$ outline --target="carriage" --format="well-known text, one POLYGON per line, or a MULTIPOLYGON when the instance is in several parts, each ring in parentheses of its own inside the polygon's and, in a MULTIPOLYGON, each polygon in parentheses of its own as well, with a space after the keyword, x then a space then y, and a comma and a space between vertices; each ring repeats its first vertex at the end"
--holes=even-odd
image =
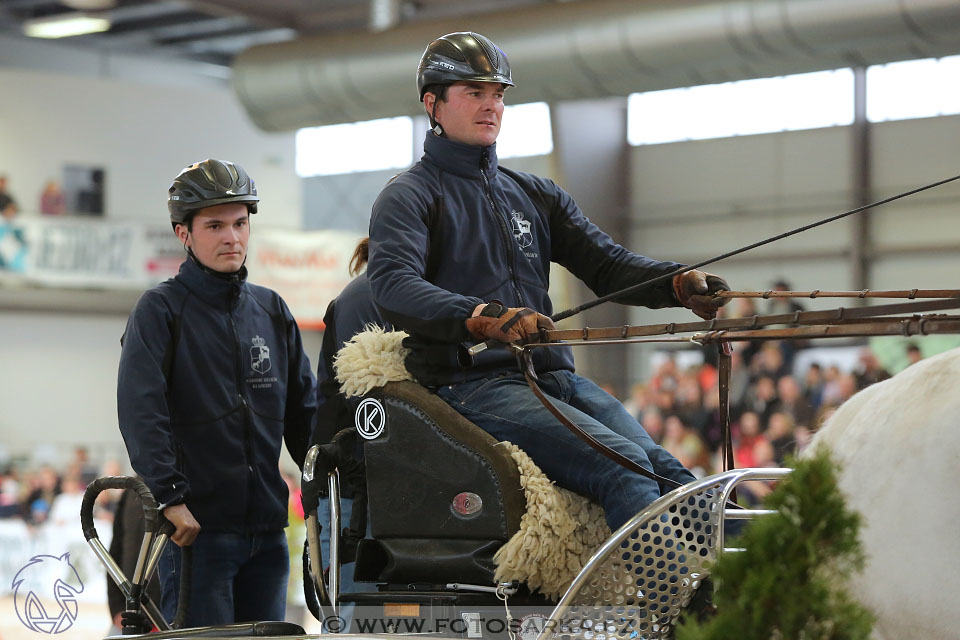
MULTIPOLYGON (((739 484, 753 480, 774 481, 790 473, 789 469, 731 469, 671 490, 603 540, 592 527, 590 508, 565 495, 543 495, 539 470, 525 463, 523 453, 497 442, 414 381, 388 375, 366 381, 356 413, 356 425, 323 447, 312 447, 306 458, 303 481, 308 536, 304 581, 308 605, 328 633, 431 635, 435 637, 585 640, 668 638, 685 609, 702 609, 710 588, 705 586, 718 553, 740 551, 727 545, 727 533, 741 521, 767 515, 765 510, 740 508, 732 499, 739 484), (349 554, 356 563, 355 580, 377 585, 376 592, 341 592, 339 574, 343 559, 339 497, 341 474, 359 474, 368 491, 369 532, 349 554), (321 558, 317 508, 321 497, 329 498, 331 536, 328 558, 321 558), (544 527, 544 503, 564 517, 544 527), (363 467, 350 460, 358 442, 363 447, 363 467)), ((908 297, 912 302, 691 323, 546 332, 539 343, 513 346, 521 363, 531 363, 530 351, 554 344, 599 344, 658 341, 719 345, 721 394, 729 371, 729 353, 721 347, 732 341, 898 334, 960 333, 960 317, 923 313, 960 307, 960 291, 909 290, 896 292, 802 292, 806 297, 908 297)), ((142 610, 164 637, 213 636, 221 637, 306 635, 301 627, 280 621, 185 629, 165 620, 143 590, 168 539, 158 520, 155 503, 144 485, 131 478, 102 478, 87 488, 82 516, 85 537, 127 598, 128 610, 142 610), (135 487, 143 503, 147 528, 134 576, 126 577, 100 543, 90 517, 94 498, 103 489, 135 487)), ((794 292, 737 292, 723 295, 766 297, 794 292)), ((536 373, 526 366, 528 382, 536 393, 536 373)))

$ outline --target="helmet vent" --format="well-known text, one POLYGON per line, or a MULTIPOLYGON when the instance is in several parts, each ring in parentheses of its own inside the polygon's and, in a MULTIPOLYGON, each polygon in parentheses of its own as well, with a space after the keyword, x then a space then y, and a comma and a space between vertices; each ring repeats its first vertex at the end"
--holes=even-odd
POLYGON ((434 53, 437 55, 449 58, 461 62, 467 62, 467 57, 461 49, 445 39, 442 38, 435 42, 434 53))
POLYGON ((500 55, 495 45, 483 36, 471 32, 472 35, 480 45, 491 64, 494 69, 498 69, 500 65, 500 55))
POLYGON ((234 176, 229 168, 220 163, 211 163, 211 168, 216 185, 222 187, 227 187, 233 185, 234 181, 234 176))

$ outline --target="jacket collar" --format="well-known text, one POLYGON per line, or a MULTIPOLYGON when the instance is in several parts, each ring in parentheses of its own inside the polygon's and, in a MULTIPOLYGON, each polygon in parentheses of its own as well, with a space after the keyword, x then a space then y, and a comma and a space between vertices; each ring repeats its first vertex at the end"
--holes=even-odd
POLYGON ((176 279, 186 286, 194 295, 211 304, 231 303, 237 299, 246 281, 248 271, 244 265, 235 275, 229 276, 225 274, 221 276, 214 275, 199 265, 194 258, 188 257, 181 265, 176 279))
POLYGON ((424 143, 424 160, 444 170, 466 178, 479 179, 481 168, 486 165, 485 171, 489 180, 496 176, 498 163, 495 144, 488 147, 477 146, 453 141, 437 135, 428 129, 424 143))

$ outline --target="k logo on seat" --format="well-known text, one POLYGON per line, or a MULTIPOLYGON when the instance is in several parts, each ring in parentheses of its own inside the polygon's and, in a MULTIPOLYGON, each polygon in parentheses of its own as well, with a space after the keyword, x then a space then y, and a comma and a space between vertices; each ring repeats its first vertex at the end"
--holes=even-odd
POLYGON ((377 438, 383 433, 385 426, 385 411, 383 406, 378 400, 371 398, 367 398, 360 403, 355 414, 355 422, 359 435, 365 439, 370 440, 377 438))

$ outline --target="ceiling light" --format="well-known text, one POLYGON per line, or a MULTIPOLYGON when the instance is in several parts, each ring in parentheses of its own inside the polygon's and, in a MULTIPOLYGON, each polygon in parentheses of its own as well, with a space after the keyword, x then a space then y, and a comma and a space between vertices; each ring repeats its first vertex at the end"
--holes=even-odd
POLYGON ((108 30, 112 24, 106 18, 90 16, 78 13, 72 13, 25 21, 23 25, 24 32, 27 36, 39 38, 58 38, 82 35, 101 32, 108 30))
POLYGON ((110 9, 116 6, 116 0, 61 0, 61 4, 65 5, 77 11, 92 11, 110 9))

